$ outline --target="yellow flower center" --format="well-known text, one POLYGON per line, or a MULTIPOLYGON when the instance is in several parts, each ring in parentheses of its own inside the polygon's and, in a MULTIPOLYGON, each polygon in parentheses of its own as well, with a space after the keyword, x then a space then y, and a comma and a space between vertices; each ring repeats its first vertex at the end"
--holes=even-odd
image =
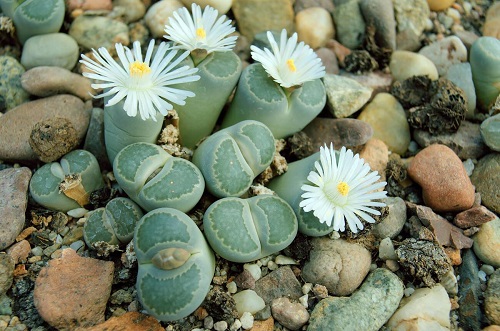
POLYGON ((294 72, 296 71, 296 67, 294 63, 294 60, 292 59, 288 59, 286 62, 287 65, 290 71, 294 72))
POLYGON ((151 71, 150 67, 145 63, 136 61, 131 63, 130 63, 129 67, 130 75, 132 76, 136 76, 141 77, 146 74, 149 74, 151 71))
POLYGON ((349 192, 349 185, 345 182, 341 182, 337 185, 337 189, 339 193, 343 196, 347 196, 347 195, 349 192))
POLYGON ((205 39, 206 37, 206 32, 204 28, 202 27, 196 29, 196 33, 197 39, 205 39))

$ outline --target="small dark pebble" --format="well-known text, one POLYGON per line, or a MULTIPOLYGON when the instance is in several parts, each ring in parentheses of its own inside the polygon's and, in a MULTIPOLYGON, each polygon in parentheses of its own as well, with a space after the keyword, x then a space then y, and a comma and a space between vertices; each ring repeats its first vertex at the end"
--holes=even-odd
POLYGON ((238 317, 238 313, 236 309, 236 304, 232 296, 225 291, 221 286, 215 285, 209 292, 206 297, 202 305, 213 318, 218 321, 225 320, 233 319, 238 317))

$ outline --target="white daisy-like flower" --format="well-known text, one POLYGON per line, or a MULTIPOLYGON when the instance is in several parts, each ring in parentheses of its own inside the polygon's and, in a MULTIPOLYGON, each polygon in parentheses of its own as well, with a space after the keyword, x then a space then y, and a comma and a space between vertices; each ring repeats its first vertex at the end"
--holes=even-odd
POLYGON ((286 31, 284 28, 281 33, 279 47, 270 31, 266 32, 273 52, 267 48, 261 49, 253 45, 251 47, 251 55, 254 60, 260 62, 267 73, 278 83, 284 88, 288 88, 301 85, 305 82, 324 77, 325 73, 325 68, 322 63, 321 60, 311 48, 303 42, 297 43, 297 33, 294 33, 288 40, 286 31))
POLYGON ((125 98, 124 109, 129 116, 135 117, 139 111, 143 121, 151 117, 156 121, 155 115, 158 110, 163 115, 173 108, 172 103, 184 106, 186 97, 195 97, 194 92, 171 87, 171 85, 199 80, 200 76, 194 75, 199 69, 186 66, 177 67, 180 62, 189 55, 187 51, 176 57, 178 51, 170 49, 165 41, 159 45, 153 57, 154 40, 150 41, 144 60, 142 54, 139 41, 134 42, 132 50, 117 42, 115 46, 119 62, 114 60, 106 48, 102 47, 96 51, 92 49, 95 61, 82 54, 80 62, 93 72, 83 72, 83 76, 103 82, 90 85, 95 89, 105 89, 106 91, 93 97, 98 98, 112 96, 104 106, 113 106, 125 98))
POLYGON ((304 185, 300 188, 306 192, 301 195, 303 199, 299 205, 306 212, 312 211, 321 223, 325 223, 329 226, 333 225, 335 231, 345 231, 346 220, 350 230, 354 233, 364 228, 360 218, 369 223, 376 222, 368 213, 375 215, 380 215, 379 211, 370 207, 384 207, 384 203, 371 200, 385 198, 387 191, 375 191, 385 186, 387 182, 378 182, 380 177, 376 171, 371 171, 370 166, 360 159, 359 154, 354 155, 352 151, 342 147, 337 161, 333 144, 329 149, 326 145, 320 148, 320 162, 315 163, 316 171, 311 171, 307 178, 313 185, 304 185))
POLYGON ((175 42, 177 47, 192 51, 199 49, 204 50, 209 54, 215 51, 231 51, 236 42, 237 36, 227 36, 235 31, 235 27, 231 26, 231 20, 227 19, 225 15, 218 17, 218 11, 212 7, 208 6, 202 11, 200 6, 193 2, 192 7, 192 16, 189 12, 188 9, 184 7, 177 10, 173 13, 173 17, 169 17, 169 25, 165 25, 165 32, 168 33, 164 37, 175 42))

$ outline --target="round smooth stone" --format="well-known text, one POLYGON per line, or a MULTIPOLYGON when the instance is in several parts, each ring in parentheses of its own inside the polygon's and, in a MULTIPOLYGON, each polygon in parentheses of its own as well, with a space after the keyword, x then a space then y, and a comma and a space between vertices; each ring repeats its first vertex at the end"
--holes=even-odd
POLYGON ((310 7, 297 13, 295 18, 296 30, 298 34, 298 40, 303 42, 314 49, 324 46, 327 42, 329 40, 333 38, 335 32, 332 18, 330 13, 325 9, 321 7, 310 7))
POLYGON ((30 95, 23 88, 21 84, 21 77, 25 71, 22 65, 14 58, 10 56, 5 55, 0 57, 0 112, 7 111, 25 102, 29 101, 30 95))
POLYGON ((500 151, 500 114, 497 114, 488 118, 481 123, 480 129, 481 135, 486 145, 490 148, 495 151, 500 151))
POLYGON ((442 11, 449 8, 455 1, 456 0, 427 0, 430 10, 435 11, 442 11))
POLYGON ((39 66, 58 66, 69 70, 73 69, 76 64, 80 54, 77 42, 70 35, 63 33, 50 33, 31 37, 25 42, 21 58, 21 64, 27 69, 39 66))
POLYGON ((164 0, 155 3, 148 9, 144 17, 145 18, 145 22, 151 33, 153 37, 158 38, 162 37, 165 33, 165 25, 168 25, 168 19, 172 16, 173 12, 185 6, 178 0, 164 0))
POLYGON ((101 47, 109 48, 114 47, 115 43, 121 43, 124 45, 130 44, 128 26, 124 23, 107 17, 99 16, 91 16, 81 15, 76 18, 70 26, 69 33, 77 42, 81 47, 88 49, 97 49, 101 47))
POLYGON ((402 50, 393 51, 389 66, 391 72, 395 80, 402 81, 413 76, 428 76, 432 80, 437 80, 439 77, 437 69, 434 63, 425 56, 420 54, 402 50))

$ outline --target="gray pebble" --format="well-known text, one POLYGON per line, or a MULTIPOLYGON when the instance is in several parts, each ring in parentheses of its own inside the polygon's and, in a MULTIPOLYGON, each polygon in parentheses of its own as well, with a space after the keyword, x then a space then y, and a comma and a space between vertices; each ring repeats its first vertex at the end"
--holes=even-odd
POLYGON ((382 200, 384 201, 389 209, 388 214, 382 221, 378 223, 373 226, 373 232, 379 239, 388 238, 395 238, 401 231, 403 227, 406 222, 406 205, 402 198, 396 197, 388 197, 382 200))
POLYGON ((499 197, 500 177, 498 175, 500 172, 500 154, 496 153, 492 153, 481 158, 475 168, 471 177, 472 184, 475 186, 477 192, 481 194, 482 204, 492 211, 500 214, 500 201, 499 197))
POLYGON ((70 27, 69 33, 77 42, 81 47, 88 49, 97 49, 101 47, 112 48, 116 42, 122 43, 124 45, 129 45, 128 27, 125 23, 105 17, 99 16, 90 16, 80 15, 72 23, 70 27))
POLYGON ((490 148, 495 151, 500 151, 500 113, 490 117, 485 120, 481 123, 480 128, 481 135, 486 145, 490 148))
POLYGON ((335 0, 334 2, 335 6, 333 14, 334 22, 336 30, 336 37, 341 44, 351 49, 356 49, 361 45, 365 37, 365 31, 366 27, 364 19, 360 9, 358 0, 335 0))
POLYGON ((29 100, 29 94, 21 87, 21 77, 25 70, 23 66, 14 58, 10 56, 5 55, 0 57, 0 112, 5 112, 29 100))
MULTIPOLYGON (((15 239, 22 230, 25 222, 25 215, 27 204, 27 197, 28 187, 32 174, 30 169, 25 166, 20 168, 11 168, 0 171, 0 200, 0 250, 3 250, 15 242, 15 239)), ((0 141, 5 141, 1 139, 0 141)))
POLYGON ((467 61, 467 49, 461 40, 455 36, 450 36, 422 48, 419 52, 419 54, 424 55, 434 63, 440 76, 442 76, 447 73, 450 66, 454 64, 458 64, 467 61))
POLYGON ((24 46, 22 55, 21 62, 26 69, 28 69, 39 66, 55 66, 64 68, 70 70, 74 68, 80 55, 78 46, 75 40, 69 35, 62 33, 50 33, 31 37, 26 42, 24 46))
POLYGON ((254 290, 264 301, 268 306, 272 301, 273 299, 284 296, 297 300, 302 294, 300 282, 299 282, 289 266, 283 266, 265 276, 257 281, 256 281, 254 290))
POLYGON ((391 0, 362 0, 359 2, 362 13, 367 25, 367 26, 375 28, 375 41, 379 47, 395 50, 396 48, 396 23, 394 13, 393 4, 391 0))
POLYGON ((309 320, 309 330, 354 330, 375 331, 380 329, 396 310, 403 295, 404 287, 402 281, 393 273, 387 269, 379 268, 371 272, 363 283, 359 290, 354 293, 349 297, 329 297, 320 301, 315 307, 309 320))
POLYGON ((476 94, 474 84, 472 78, 472 73, 470 64, 467 62, 465 63, 459 63, 451 65, 448 69, 444 76, 458 87, 462 89, 465 93, 467 98, 467 108, 466 119, 471 119, 474 115, 476 107, 476 94))
POLYGON ((459 312, 459 321, 464 329, 478 331, 481 329, 480 324, 482 314, 480 306, 478 305, 479 297, 481 292, 480 283, 478 276, 478 262, 472 250, 470 249, 465 251, 462 258, 462 264, 460 265, 459 272, 460 276, 459 283, 458 301, 459 305, 458 314, 459 312))
POLYGON ((15 266, 14 260, 7 254, 1 253, 0 256, 0 295, 4 294, 8 291, 11 286, 13 282, 13 274, 15 266))
POLYGON ((326 74, 323 80, 325 87, 327 98, 327 106, 335 118, 344 118, 348 117, 363 107, 372 96, 372 89, 364 86, 352 79, 338 75, 326 74))
POLYGON ((495 325, 500 325, 500 268, 493 274, 492 274, 487 284, 487 288, 484 294, 485 312, 486 316, 491 323, 495 325))

